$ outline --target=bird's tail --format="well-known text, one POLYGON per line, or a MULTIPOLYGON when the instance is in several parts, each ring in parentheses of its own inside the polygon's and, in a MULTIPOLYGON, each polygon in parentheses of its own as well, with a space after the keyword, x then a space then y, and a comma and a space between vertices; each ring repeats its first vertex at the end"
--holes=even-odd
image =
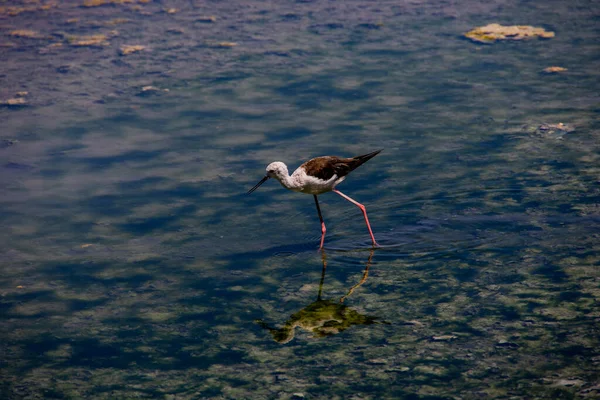
POLYGON ((362 155, 357 156, 352 158, 354 161, 352 166, 352 170, 363 164, 380 153, 383 149, 381 149, 376 151, 362 155))

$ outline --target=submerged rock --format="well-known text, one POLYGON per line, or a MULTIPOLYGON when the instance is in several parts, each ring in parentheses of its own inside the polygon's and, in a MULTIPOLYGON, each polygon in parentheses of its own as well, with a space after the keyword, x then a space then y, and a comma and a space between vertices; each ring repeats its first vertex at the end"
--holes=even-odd
POLYGON ((196 21, 204 23, 213 23, 217 20, 215 16, 201 16, 197 18, 196 21))
POLYGON ((586 382, 580 379, 574 378, 570 379, 561 379, 555 382, 555 385, 558 386, 570 387, 577 386, 581 386, 585 384, 586 382))
POLYGON ((557 66, 551 66, 543 69, 543 72, 549 74, 553 74, 567 71, 568 69, 563 67, 557 66))
POLYGON ((25 99, 21 97, 17 97, 15 98, 11 98, 4 101, 0 102, 0 105, 6 107, 11 107, 15 108, 27 106, 27 103, 25 99))
POLYGON ((547 31, 543 28, 524 25, 505 26, 495 23, 484 26, 475 28, 463 35, 474 42, 487 44, 502 40, 520 40, 534 38, 551 38, 555 36, 555 33, 551 31, 547 31))
POLYGON ((224 41, 216 44, 215 47, 222 48, 229 48, 237 46, 237 43, 234 42, 224 41))
POLYGON ((524 125, 522 128, 526 133, 543 138, 549 139, 553 139, 562 140, 564 135, 574 132, 576 130, 573 125, 567 124, 561 122, 559 123, 543 123, 539 125, 524 125))
POLYGON ((101 34, 95 34, 97 35, 83 36, 72 36, 68 38, 69 42, 72 46, 76 46, 80 47, 91 46, 91 47, 96 46, 101 47, 109 45, 108 39, 107 35, 101 34))
MULTIPOLYGON (((32 3, 32 5, 6 6, 0 4, 0 15, 5 15, 14 17, 22 13, 27 13, 32 12, 49 10, 49 9, 57 7, 56 2, 52 2, 44 4, 46 2, 34 1, 30 1, 21 3, 32 3)), ((9 2, 3 2, 4 4, 9 2)))
POLYGON ((135 1, 133 0, 85 0, 82 6, 85 7, 91 8, 92 7, 96 7, 108 5, 112 5, 125 4, 135 3, 135 1))
POLYGON ((514 348, 519 348, 520 346, 516 343, 505 340, 499 340, 496 344, 497 347, 514 348))
POLYGON ((12 108, 17 108, 27 106, 28 104, 27 100, 25 98, 30 93, 27 91, 18 91, 20 92, 16 92, 14 97, 3 101, 0 101, 0 106, 2 106, 12 108))
POLYGON ((169 92, 169 89, 161 89, 154 86, 144 86, 137 94, 137 96, 142 96, 142 97, 161 94, 164 93, 169 92))
POLYGON ((46 37, 45 36, 35 31, 26 29, 21 29, 19 30, 13 30, 8 33, 9 36, 20 38, 38 39, 42 39, 46 37))
POLYGON ((433 341, 451 341, 458 338, 454 335, 440 335, 438 336, 432 336, 431 339, 433 341))
POLYGON ((123 56, 138 52, 143 51, 146 47, 142 45, 122 45, 120 48, 120 55, 123 56))

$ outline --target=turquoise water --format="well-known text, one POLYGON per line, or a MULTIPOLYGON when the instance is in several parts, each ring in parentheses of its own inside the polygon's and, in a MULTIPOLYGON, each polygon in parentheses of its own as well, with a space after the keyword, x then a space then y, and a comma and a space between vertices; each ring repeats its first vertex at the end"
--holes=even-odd
POLYGON ((598 6, 587 1, 437 2, 155 2, 28 2, 0 2, 0 256, 0 396, 7 399, 92 398, 238 399, 243 398, 591 398, 598 396, 600 261, 599 123, 598 6), (318 155, 353 156, 381 148, 385 151, 352 173, 338 189, 366 205, 380 248, 373 251, 359 209, 332 193, 319 196, 328 231, 323 252, 319 252, 320 226, 312 197, 287 191, 271 180, 250 196, 244 194, 263 176, 266 164, 282 160, 292 168, 318 155), (492 23, 537 25, 557 33, 553 39, 476 44, 461 36, 472 28, 492 23), (542 72, 552 65, 568 69, 559 73, 542 72), (126 45, 145 46, 127 55, 126 45))

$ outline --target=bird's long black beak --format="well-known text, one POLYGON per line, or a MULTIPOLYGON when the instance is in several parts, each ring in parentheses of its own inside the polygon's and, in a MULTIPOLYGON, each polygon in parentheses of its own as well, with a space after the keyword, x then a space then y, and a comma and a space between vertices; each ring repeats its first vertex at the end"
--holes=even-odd
POLYGON ((251 194, 253 192, 266 181, 269 179, 269 176, 267 175, 261 179, 254 187, 247 192, 247 194, 251 194))

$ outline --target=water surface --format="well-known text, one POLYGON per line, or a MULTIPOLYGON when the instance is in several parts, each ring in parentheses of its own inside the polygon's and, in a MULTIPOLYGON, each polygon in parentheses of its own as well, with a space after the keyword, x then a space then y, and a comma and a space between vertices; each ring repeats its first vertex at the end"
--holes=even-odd
POLYGON ((599 123, 598 6, 588 1, 399 2, 395 1, 191 2, 29 1, 0 3, 0 207, 1 398, 181 398, 565 398, 598 396, 600 257, 599 123), (380 148, 385 151, 351 174, 339 189, 366 205, 376 238, 384 247, 373 251, 359 209, 332 193, 319 197, 328 230, 323 254, 317 251, 321 230, 312 197, 286 191, 271 180, 250 196, 244 194, 263 176, 266 164, 279 159, 293 168, 311 157, 328 154, 354 156, 380 148), (489 23, 538 25, 557 33, 553 39, 476 44, 461 37, 471 28, 489 23), (562 73, 543 73, 549 65, 568 68, 562 73), (122 46, 145 46, 129 55, 122 46))

